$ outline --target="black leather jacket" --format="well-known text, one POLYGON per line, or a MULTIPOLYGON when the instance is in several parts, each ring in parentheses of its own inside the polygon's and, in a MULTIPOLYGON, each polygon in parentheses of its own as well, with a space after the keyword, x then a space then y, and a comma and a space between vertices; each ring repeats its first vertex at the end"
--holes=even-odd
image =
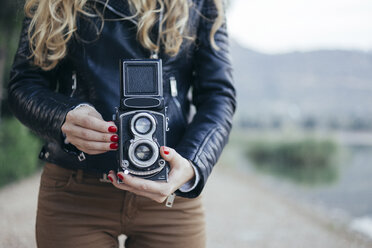
MULTIPOLYGON (((64 145, 61 130, 67 112, 80 103, 87 102, 93 105, 106 121, 112 120, 112 116, 119 103, 119 59, 149 58, 150 52, 142 47, 136 39, 136 20, 105 21, 102 32, 97 36, 95 27, 100 25, 100 18, 87 18, 79 17, 77 21, 77 31, 75 37, 68 45, 68 54, 52 71, 44 71, 32 65, 28 58, 30 54, 27 31, 30 20, 25 18, 19 46, 11 72, 9 87, 9 103, 13 112, 19 120, 47 141, 40 154, 40 158, 67 168, 80 168, 97 172, 105 172, 116 167, 115 151, 99 155, 87 155, 85 160, 79 161, 76 153, 72 152, 64 145), (77 88, 71 98, 73 81, 72 76, 74 71, 77 76, 77 88)), ((235 108, 235 90, 233 85, 232 70, 229 53, 228 38, 225 24, 217 31, 215 39, 220 50, 214 50, 210 45, 209 36, 216 10, 212 0, 195 0, 190 10, 189 32, 197 37, 195 42, 184 42, 178 55, 173 57, 160 53, 163 64, 163 84, 165 103, 168 108, 169 126, 167 134, 167 145, 174 148, 184 157, 193 162, 200 174, 200 181, 195 189, 187 193, 177 193, 184 197, 195 197, 200 194, 223 148, 227 142, 232 122, 232 118, 235 108), (170 93, 169 77, 176 77, 178 96, 172 97, 170 93), (191 102, 196 108, 196 113, 191 119, 190 114, 191 102), (192 99, 187 95, 192 87, 192 99)), ((118 0, 110 0, 104 13, 106 19, 115 19, 130 15, 126 1, 118 0)), ((105 0, 94 0, 97 8, 103 8, 105 0)), ((157 32, 154 27, 154 38, 157 32)))

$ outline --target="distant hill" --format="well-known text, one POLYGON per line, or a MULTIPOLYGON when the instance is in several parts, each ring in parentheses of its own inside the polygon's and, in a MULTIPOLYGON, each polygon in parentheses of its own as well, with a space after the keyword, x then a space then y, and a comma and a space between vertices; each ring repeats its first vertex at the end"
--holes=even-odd
POLYGON ((246 118, 264 120, 271 120, 275 118, 284 120, 291 119, 298 121, 303 121, 309 118, 318 120, 349 122, 353 119, 360 119, 366 122, 372 121, 372 53, 358 51, 324 50, 309 52, 297 52, 272 55, 260 53, 242 47, 232 41, 232 53, 236 86, 238 90, 238 118, 246 118))

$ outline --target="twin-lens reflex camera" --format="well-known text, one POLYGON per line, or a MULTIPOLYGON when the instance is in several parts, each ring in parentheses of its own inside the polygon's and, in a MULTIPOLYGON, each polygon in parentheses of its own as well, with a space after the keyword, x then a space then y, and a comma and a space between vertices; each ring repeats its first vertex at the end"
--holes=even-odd
POLYGON ((160 147, 166 145, 166 118, 163 94, 162 73, 162 63, 160 59, 128 60, 120 60, 120 104, 116 111, 115 121, 118 128, 119 139, 118 160, 118 172, 123 171, 135 176, 152 180, 158 180, 167 181, 168 177, 169 167, 168 163, 159 155, 160 147))

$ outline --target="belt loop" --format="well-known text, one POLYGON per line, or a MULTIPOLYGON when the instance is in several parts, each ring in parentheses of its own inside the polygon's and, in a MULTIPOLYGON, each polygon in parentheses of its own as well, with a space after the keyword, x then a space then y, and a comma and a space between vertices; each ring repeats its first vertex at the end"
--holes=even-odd
POLYGON ((78 183, 82 183, 83 181, 83 175, 84 173, 82 169, 78 169, 77 172, 76 176, 76 180, 78 183))

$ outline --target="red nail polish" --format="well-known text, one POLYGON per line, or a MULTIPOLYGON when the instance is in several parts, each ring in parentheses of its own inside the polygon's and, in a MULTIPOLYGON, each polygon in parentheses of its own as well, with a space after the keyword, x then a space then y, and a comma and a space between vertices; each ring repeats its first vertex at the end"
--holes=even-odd
POLYGON ((110 139, 112 142, 118 142, 119 138, 118 135, 112 135, 110 139))
POLYGON ((108 129, 109 132, 113 132, 113 133, 117 132, 117 128, 114 126, 110 126, 108 129))
POLYGON ((124 180, 124 177, 120 174, 118 172, 117 176, 122 180, 124 180))
POLYGON ((169 155, 170 151, 169 148, 164 146, 163 149, 164 153, 167 155, 169 155))
POLYGON ((111 182, 113 182, 113 180, 109 175, 108 177, 111 182))
POLYGON ((110 145, 110 149, 118 149, 118 144, 116 143, 111 143, 110 145))

